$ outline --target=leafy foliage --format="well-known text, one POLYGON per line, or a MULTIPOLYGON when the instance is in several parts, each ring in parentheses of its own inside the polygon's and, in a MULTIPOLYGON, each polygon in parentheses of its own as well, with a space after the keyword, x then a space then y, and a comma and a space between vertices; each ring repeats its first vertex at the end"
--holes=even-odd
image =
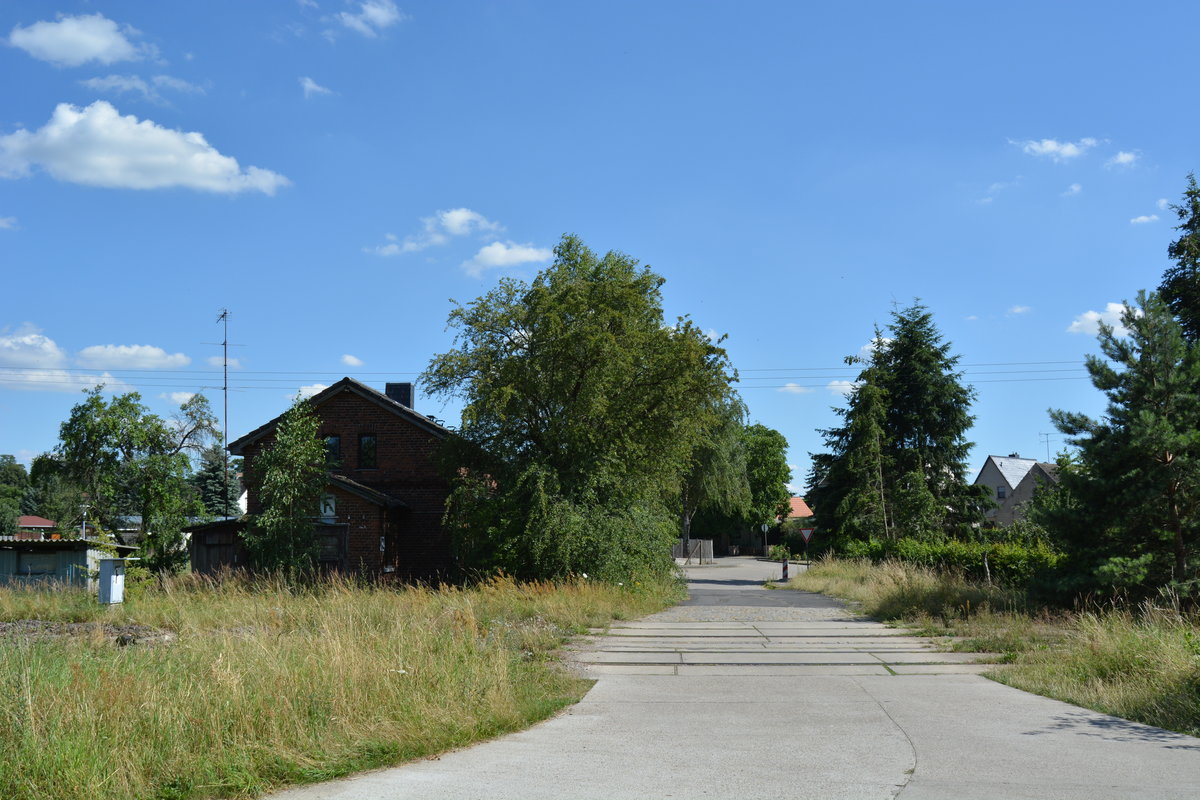
POLYGON ((320 421, 307 400, 299 400, 281 416, 274 435, 274 441, 262 449, 252 461, 262 511, 253 517, 242 536, 256 567, 265 570, 287 572, 305 571, 314 567, 317 554, 317 543, 314 536, 315 520, 319 514, 321 494, 326 482, 325 451, 323 442, 317 438, 320 421))
POLYGON ((433 394, 461 396, 465 403, 459 437, 452 442, 448 463, 465 469, 449 506, 448 520, 466 567, 503 570, 522 577, 551 577, 584 572, 614 577, 631 567, 662 571, 669 567, 669 544, 676 527, 683 479, 691 470, 697 442, 715 429, 733 376, 723 349, 713 343, 687 318, 664 324, 661 290, 664 279, 625 254, 610 252, 600 258, 570 234, 555 247, 555 261, 529 284, 506 278, 488 294, 451 312, 448 325, 456 330, 455 349, 434 358, 421 379, 433 394))

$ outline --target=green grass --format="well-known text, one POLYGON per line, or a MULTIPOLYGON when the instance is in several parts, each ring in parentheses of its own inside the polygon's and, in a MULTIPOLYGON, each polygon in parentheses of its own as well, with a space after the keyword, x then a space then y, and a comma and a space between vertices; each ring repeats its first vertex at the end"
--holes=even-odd
POLYGON ((579 699, 589 684, 556 667, 553 653, 569 634, 660 609, 678 598, 674 584, 620 587, 594 583, 520 584, 500 579, 469 589, 389 589, 336 581, 297 594, 281 584, 232 581, 215 584, 183 579, 119 607, 101 608, 91 597, 75 592, 0 591, 0 621, 31 619, 95 624, 85 635, 0 638, 0 671, 7 689, 0 698, 0 797, 11 799, 250 797, 285 784, 314 781, 433 754, 530 725, 579 699), (147 625, 173 633, 170 643, 117 646, 102 625, 147 625))
POLYGON ((899 623, 940 641, 946 648, 967 652, 997 653, 1007 666, 988 675, 1014 687, 1142 723, 1200 736, 1200 618, 1182 611, 1170 598, 1131 609, 1114 608, 1078 613, 1055 612, 1027 607, 1022 595, 1015 590, 969 582, 955 575, 897 562, 880 563, 833 559, 819 562, 790 582, 789 588, 818 592, 850 600, 863 614, 899 623))

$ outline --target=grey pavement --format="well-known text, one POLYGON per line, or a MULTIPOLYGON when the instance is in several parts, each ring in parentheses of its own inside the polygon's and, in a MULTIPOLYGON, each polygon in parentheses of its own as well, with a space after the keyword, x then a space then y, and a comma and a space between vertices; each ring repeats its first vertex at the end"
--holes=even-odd
POLYGON ((433 759, 279 793, 275 800, 528 799, 765 798, 956 800, 983 798, 1093 800, 1128 798, 1163 800, 1200 798, 1200 740, 1129 722, 1015 690, 978 675, 991 667, 972 654, 938 652, 925 640, 849 614, 839 602, 814 594, 762 588, 766 580, 779 577, 780 565, 732 557, 711 566, 688 567, 690 598, 679 606, 580 640, 568 652, 571 663, 598 681, 578 705, 534 728, 433 759))

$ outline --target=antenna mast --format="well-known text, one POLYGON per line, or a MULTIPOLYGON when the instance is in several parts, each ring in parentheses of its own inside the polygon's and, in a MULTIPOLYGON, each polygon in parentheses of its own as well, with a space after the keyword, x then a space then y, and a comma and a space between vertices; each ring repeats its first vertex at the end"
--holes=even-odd
POLYGON ((230 518, 229 497, 229 462, 227 452, 225 448, 228 444, 228 325, 229 311, 223 308, 216 321, 223 324, 223 398, 224 402, 223 425, 223 436, 221 452, 222 456, 224 482, 222 504, 225 519, 230 518))

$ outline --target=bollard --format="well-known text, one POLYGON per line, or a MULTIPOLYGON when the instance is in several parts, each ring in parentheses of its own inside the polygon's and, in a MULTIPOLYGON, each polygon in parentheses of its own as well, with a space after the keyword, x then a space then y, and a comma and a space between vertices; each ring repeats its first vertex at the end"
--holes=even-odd
POLYGON ((784 558, 783 563, 782 579, 784 582, 788 581, 789 569, 789 561, 784 558))

